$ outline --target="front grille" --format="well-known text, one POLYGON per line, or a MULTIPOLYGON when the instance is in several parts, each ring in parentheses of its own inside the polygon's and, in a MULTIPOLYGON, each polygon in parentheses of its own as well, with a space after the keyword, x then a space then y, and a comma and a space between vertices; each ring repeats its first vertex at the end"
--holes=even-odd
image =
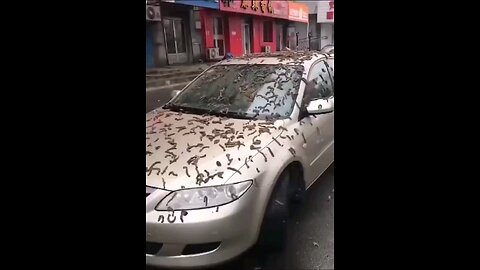
POLYGON ((146 254, 153 255, 157 254, 159 252, 163 245, 163 243, 160 243, 146 242, 146 254))
POLYGON ((220 246, 221 242, 212 242, 214 243, 196 244, 190 244, 185 247, 182 253, 182 255, 190 255, 195 254, 202 253, 214 250, 220 246))

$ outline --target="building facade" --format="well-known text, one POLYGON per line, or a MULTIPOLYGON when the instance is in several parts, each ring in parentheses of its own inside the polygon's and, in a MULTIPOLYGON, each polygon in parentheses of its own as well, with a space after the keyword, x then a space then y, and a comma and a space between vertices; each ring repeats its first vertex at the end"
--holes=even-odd
POLYGON ((205 49, 206 53, 206 59, 221 59, 226 53, 230 53, 234 56, 239 56, 252 53, 269 52, 279 51, 287 47, 292 49, 296 49, 296 33, 301 31, 305 36, 308 23, 308 8, 302 4, 296 4, 289 1, 255 0, 220 0, 218 10, 205 10, 200 11, 202 30, 202 45, 205 49))
POLYGON ((306 5, 285 0, 147 0, 146 41, 146 68, 152 68, 170 65, 222 59, 227 52, 237 56, 252 53, 280 51, 286 47, 292 49, 304 49, 308 47, 303 41, 308 36, 308 9, 306 5))
POLYGON ((177 64, 194 63, 202 59, 204 54, 201 41, 200 14, 200 9, 219 9, 218 0, 147 0, 146 41, 146 67, 151 68, 177 64), (151 16, 153 8, 157 12, 156 16, 151 16))

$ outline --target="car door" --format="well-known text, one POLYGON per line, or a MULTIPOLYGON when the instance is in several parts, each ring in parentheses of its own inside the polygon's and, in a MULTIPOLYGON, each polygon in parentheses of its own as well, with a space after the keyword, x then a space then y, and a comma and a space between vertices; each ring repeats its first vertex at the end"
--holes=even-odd
MULTIPOLYGON (((334 124, 334 112, 324 114, 314 115, 303 114, 306 115, 300 120, 301 130, 305 138, 303 146, 306 152, 306 159, 308 163, 309 170, 307 182, 307 186, 313 183, 329 166, 333 162, 334 124)), ((323 60, 317 62, 310 68, 307 80, 313 86, 302 105, 306 107, 309 101, 321 98, 334 98, 333 59, 327 61, 323 60)))

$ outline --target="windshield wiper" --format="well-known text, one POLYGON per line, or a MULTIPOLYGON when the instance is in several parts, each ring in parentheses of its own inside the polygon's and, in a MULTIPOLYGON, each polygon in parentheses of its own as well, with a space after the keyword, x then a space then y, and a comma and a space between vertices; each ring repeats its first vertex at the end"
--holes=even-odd
POLYGON ((221 116, 238 119, 251 119, 253 118, 249 116, 245 113, 235 112, 222 112, 214 111, 210 113, 213 114, 217 116, 221 116))
POLYGON ((198 108, 183 106, 170 103, 166 103, 162 108, 167 109, 172 111, 190 113, 201 115, 205 114, 217 116, 222 117, 226 117, 238 119, 252 119, 252 117, 247 115, 246 113, 237 112, 233 112, 217 111, 198 108))
POLYGON ((207 112, 209 111, 203 109, 190 107, 178 105, 170 103, 166 103, 162 108, 178 112, 187 112, 195 114, 203 114, 207 112))

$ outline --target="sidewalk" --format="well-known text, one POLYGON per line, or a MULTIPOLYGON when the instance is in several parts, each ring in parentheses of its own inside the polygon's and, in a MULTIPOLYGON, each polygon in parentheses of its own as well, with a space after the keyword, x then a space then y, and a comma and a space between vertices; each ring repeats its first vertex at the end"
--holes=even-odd
POLYGON ((173 90, 180 90, 187 84, 202 72, 216 62, 211 62, 207 63, 201 63, 181 65, 174 65, 157 68, 146 69, 146 92, 157 91, 166 91, 170 92, 173 90))
POLYGON ((216 63, 217 62, 209 62, 207 63, 183 64, 181 65, 171 65, 163 67, 155 68, 147 68, 146 71, 146 76, 148 76, 165 73, 170 73, 174 71, 180 71, 178 70, 187 71, 199 70, 203 71, 210 66, 216 63))

